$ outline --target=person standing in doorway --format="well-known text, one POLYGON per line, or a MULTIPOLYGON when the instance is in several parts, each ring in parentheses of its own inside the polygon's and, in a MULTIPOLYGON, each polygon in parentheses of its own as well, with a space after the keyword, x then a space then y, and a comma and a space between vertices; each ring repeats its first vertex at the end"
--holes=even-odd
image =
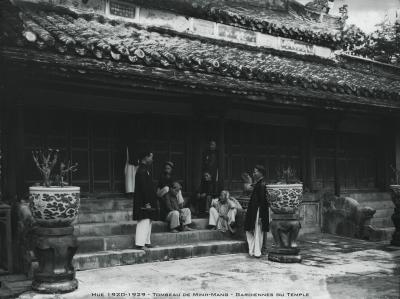
POLYGON ((211 176, 212 188, 212 192, 216 194, 217 194, 217 185, 219 173, 218 172, 218 168, 219 158, 217 148, 217 144, 215 140, 210 140, 208 149, 204 152, 203 156, 202 167, 203 174, 206 172, 210 174, 211 176))
POLYGON ((263 165, 256 165, 253 172, 253 182, 254 180, 253 188, 247 210, 244 230, 245 228, 249 251, 250 256, 260 257, 262 253, 263 240, 264 232, 269 231, 269 207, 266 196, 266 184, 264 178, 266 171, 263 165))
POLYGON ((144 249, 144 247, 152 247, 150 244, 150 240, 152 225, 152 221, 157 219, 156 202, 156 194, 153 185, 152 179, 149 170, 149 168, 153 162, 153 153, 149 151, 145 151, 139 155, 140 163, 135 176, 135 189, 133 211, 133 219, 138 221, 136 228, 135 243, 137 249, 144 249))

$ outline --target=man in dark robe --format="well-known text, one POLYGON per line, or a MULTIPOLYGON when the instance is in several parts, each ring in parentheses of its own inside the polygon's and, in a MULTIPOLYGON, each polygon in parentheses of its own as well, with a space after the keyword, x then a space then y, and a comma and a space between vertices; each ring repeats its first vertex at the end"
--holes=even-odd
POLYGON ((164 195, 164 198, 167 210, 166 220, 169 224, 171 232, 178 233, 178 228, 182 227, 182 231, 188 231, 193 230, 187 225, 191 224, 191 213, 190 209, 183 206, 183 202, 179 201, 178 195, 181 190, 181 185, 176 181, 172 183, 172 187, 170 188, 169 192, 164 195))
POLYGON ((138 221, 136 228, 135 244, 138 249, 144 249, 144 246, 151 247, 150 242, 150 238, 152 226, 152 220, 157 220, 156 201, 156 194, 153 185, 152 179, 148 169, 153 162, 153 153, 148 151, 142 153, 140 156, 140 163, 135 176, 135 189, 133 211, 133 219, 138 221))
POLYGON ((212 181, 211 174, 207 172, 206 171, 203 175, 199 188, 195 195, 195 201, 194 205, 198 216, 204 216, 209 210, 211 203, 211 201, 215 194, 212 181))
POLYGON ((172 187, 172 182, 173 184, 174 179, 172 174, 174 166, 174 163, 170 161, 166 161, 164 164, 164 168, 162 172, 158 181, 157 190, 157 195, 160 197, 164 196, 169 190, 166 190, 168 187, 168 189, 172 187), (166 192, 162 191, 165 187, 165 191, 166 192))
POLYGON ((248 206, 245 221, 245 227, 246 235, 249 248, 249 255, 251 256, 260 257, 263 244, 263 240, 264 232, 269 231, 269 207, 266 196, 266 186, 264 178, 266 172, 264 167, 261 165, 256 165, 253 174, 253 181, 254 179, 253 189, 248 206))
POLYGON ((217 193, 218 171, 218 161, 219 159, 216 142, 212 139, 209 144, 209 148, 204 152, 203 156, 202 165, 202 169, 203 173, 207 172, 211 175, 212 191, 212 192, 216 194, 217 193))

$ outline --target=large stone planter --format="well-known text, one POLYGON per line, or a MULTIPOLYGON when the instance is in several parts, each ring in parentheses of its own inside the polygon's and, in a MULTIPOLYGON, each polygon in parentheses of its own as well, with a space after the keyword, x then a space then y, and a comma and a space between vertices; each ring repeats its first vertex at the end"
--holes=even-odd
POLYGON ((72 264, 72 260, 77 248, 77 239, 73 234, 74 229, 71 224, 76 218, 78 214, 80 203, 80 187, 30 187, 30 198, 29 207, 33 217, 37 226, 33 231, 33 250, 40 266, 33 273, 32 289, 41 293, 64 293, 71 292, 77 289, 78 283, 75 277, 75 270, 72 264))
POLYGON ((303 193, 303 188, 302 184, 277 184, 275 185, 267 185, 266 187, 267 197, 270 203, 270 207, 273 212, 271 224, 271 229, 274 239, 274 244, 269 252, 268 259, 272 261, 287 263, 301 262, 301 257, 299 254, 299 249, 297 246, 297 239, 301 226, 297 210, 302 201, 303 193))
POLYGON ((391 244, 396 246, 400 246, 400 185, 390 185, 391 194, 391 198, 395 206, 394 210, 394 214, 391 217, 395 227, 395 231, 392 236, 391 244))
POLYGON ((35 186, 29 188, 29 206, 33 217, 38 225, 45 227, 62 227, 69 226, 76 218, 78 214, 80 203, 80 187, 49 187, 35 186))

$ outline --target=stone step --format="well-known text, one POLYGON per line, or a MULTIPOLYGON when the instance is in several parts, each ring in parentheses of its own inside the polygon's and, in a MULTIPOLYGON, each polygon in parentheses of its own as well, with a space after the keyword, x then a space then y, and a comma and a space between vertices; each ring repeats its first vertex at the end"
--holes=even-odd
POLYGON ((374 213, 374 218, 388 218, 390 219, 394 212, 394 209, 377 209, 375 215, 374 213))
MULTIPOLYGON (((95 223, 83 223, 74 225, 74 234, 77 236, 101 236, 116 235, 135 234, 137 221, 130 220, 130 221, 113 222, 95 223)), ((169 231, 168 223, 161 221, 154 221, 152 225, 152 233, 165 232, 169 231)), ((208 223, 208 219, 202 218, 192 219, 191 227, 198 229, 203 229, 207 228, 208 223)))
POLYGON ((16 298, 22 293, 30 289, 27 289, 21 292, 15 293, 13 293, 10 289, 6 288, 0 288, 0 299, 12 299, 16 298))
POLYGON ((379 241, 390 241, 395 230, 395 228, 393 227, 383 227, 385 228, 372 227, 372 228, 369 232, 369 240, 372 241, 376 242, 379 241))
POLYGON ((115 211, 110 210, 108 211, 86 211, 88 212, 81 211, 79 212, 78 217, 76 221, 76 224, 81 223, 97 223, 112 222, 116 222, 127 221, 132 220, 132 209, 127 209, 129 210, 115 211))
POLYGON ((367 201, 359 203, 361 204, 361 205, 366 207, 370 207, 377 210, 380 209, 394 209, 394 205, 392 201, 383 201, 377 200, 379 201, 367 201))
POLYGON ((246 241, 228 240, 219 240, 217 241, 209 241, 198 243, 179 245, 175 245, 161 246, 143 250, 128 249, 117 251, 106 251, 93 253, 77 254, 74 258, 73 263, 76 270, 85 270, 109 267, 127 265, 141 263, 161 261, 213 255, 226 254, 230 254, 246 252, 246 241))
POLYGON ((0 298, 2 299, 15 298, 19 295, 28 290, 31 288, 32 281, 28 279, 24 279, 26 280, 10 281, 4 281, 3 284, 2 288, 0 291, 0 298), (2 290, 4 290, 4 296, 3 298, 3 294, 2 290), (11 296, 11 297, 8 296, 12 295, 11 296))
POLYGON ((394 225, 390 217, 381 217, 377 218, 373 217, 371 220, 371 225, 380 228, 389 227, 393 227, 394 225))
MULTIPOLYGON (((167 232, 157 233, 152 233, 151 238, 151 243, 159 246, 164 245, 180 245, 215 240, 222 240, 230 238, 230 234, 217 231, 205 230, 196 230, 187 232, 171 233, 167 232)), ((78 253, 83 253, 101 251, 130 249, 134 247, 134 242, 135 236, 133 234, 129 235, 96 236, 88 236, 78 237, 79 246, 78 253)))
POLYGON ((84 212, 99 211, 117 211, 132 210, 133 205, 133 201, 132 199, 124 198, 106 198, 102 199, 83 199, 81 200, 80 211, 84 212))
POLYGON ((368 201, 391 201, 391 197, 389 192, 366 192, 364 193, 361 192, 357 193, 347 193, 342 195, 347 196, 352 198, 356 200, 360 203, 362 203, 368 201))

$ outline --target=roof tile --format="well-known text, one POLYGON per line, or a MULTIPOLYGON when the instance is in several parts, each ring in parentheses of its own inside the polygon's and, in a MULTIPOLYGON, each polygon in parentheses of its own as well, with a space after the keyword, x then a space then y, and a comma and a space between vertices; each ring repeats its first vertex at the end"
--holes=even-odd
POLYGON ((168 68, 199 73, 216 74, 222 76, 283 85, 296 86, 306 89, 310 88, 337 93, 344 93, 367 97, 382 98, 400 98, 400 81, 392 78, 365 73, 343 68, 337 65, 327 64, 274 55, 257 50, 251 50, 226 44, 216 44, 203 40, 190 39, 180 36, 146 30, 132 23, 111 21, 94 15, 80 15, 64 10, 49 7, 33 6, 22 6, 21 11, 11 10, 6 15, 7 22, 16 22, 3 25, 3 36, 17 38, 18 34, 24 36, 27 44, 49 51, 57 51, 61 54, 70 53, 81 56, 87 56, 99 59, 111 59, 122 63, 141 64, 145 66, 168 68), (27 35, 28 30, 32 36, 27 35), (36 41, 31 37, 35 36, 36 41))

